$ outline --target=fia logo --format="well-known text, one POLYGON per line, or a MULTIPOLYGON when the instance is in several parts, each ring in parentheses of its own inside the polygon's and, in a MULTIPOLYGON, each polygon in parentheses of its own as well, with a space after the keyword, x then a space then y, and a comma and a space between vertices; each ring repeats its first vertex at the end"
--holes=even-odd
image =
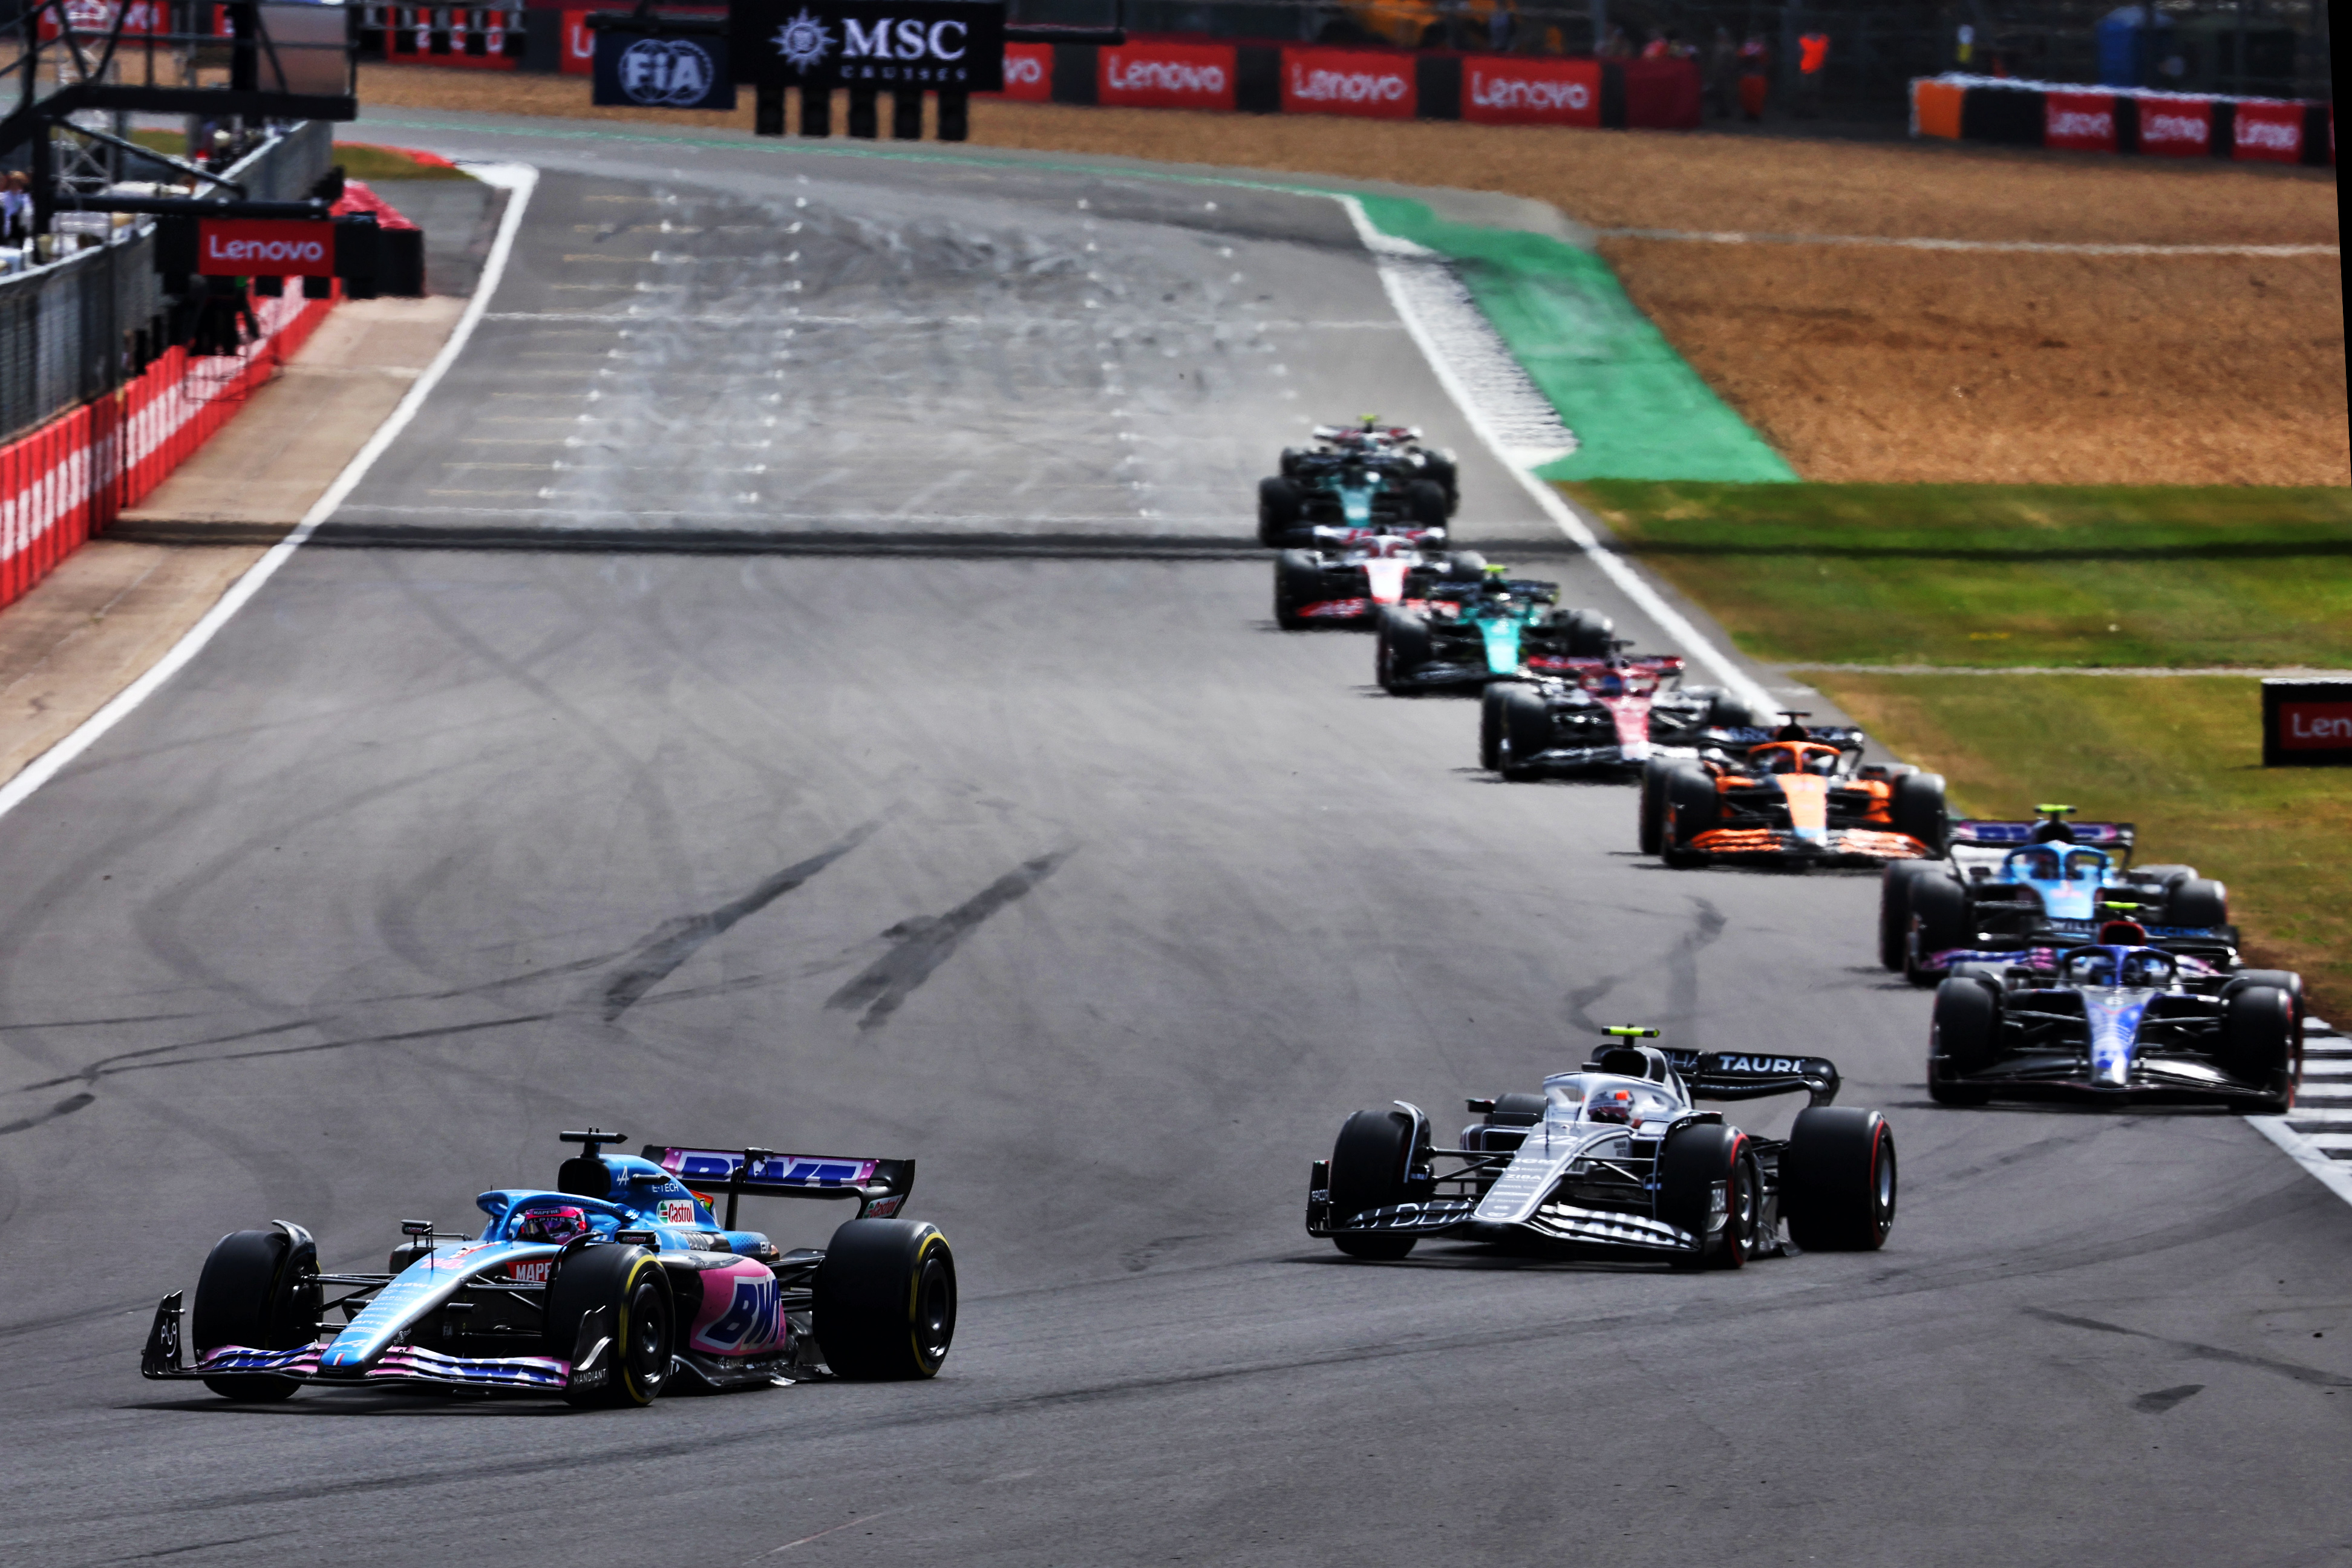
POLYGON ((688 40, 647 38, 633 43, 622 54, 617 67, 623 91, 634 101, 651 106, 678 107, 694 105, 709 95, 716 73, 710 54, 699 45, 688 40))

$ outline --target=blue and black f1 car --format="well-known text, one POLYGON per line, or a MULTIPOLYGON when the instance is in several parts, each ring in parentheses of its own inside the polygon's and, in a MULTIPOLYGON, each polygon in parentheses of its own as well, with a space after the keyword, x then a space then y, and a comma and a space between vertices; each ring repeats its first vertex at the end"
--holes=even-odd
POLYGON ((2291 1107, 2300 1075, 2304 1023, 2301 978, 2291 972, 2217 968, 2198 958, 2147 944, 2145 934, 2129 921, 2114 921, 2092 943, 2003 965, 1969 963, 1941 983, 1936 995, 1927 1066, 1930 1096, 1944 1104, 1981 1104, 1994 1097, 2084 1099, 2118 1103, 2140 1100, 2218 1101, 2259 1113, 2283 1114, 2291 1107))
POLYGON ((622 1135, 593 1130, 562 1134, 583 1151, 562 1164, 554 1188, 493 1189, 476 1199, 489 1221, 478 1237, 442 1235, 429 1222, 407 1222, 384 1273, 322 1272, 310 1233, 286 1221, 223 1237, 207 1257, 189 1310, 176 1290, 160 1303, 141 1363, 148 1379, 197 1379, 226 1398, 282 1400, 304 1385, 558 1396, 575 1405, 646 1405, 679 1376, 717 1390, 818 1377, 925 1378, 938 1373, 952 1338, 958 1300, 953 1256, 937 1227, 898 1217, 912 1186, 915 1161, 646 1145, 639 1157, 601 1152, 622 1135), (857 1215, 836 1228, 827 1247, 779 1251, 763 1234, 735 1228, 742 1195, 853 1200, 857 1215))
POLYGON ((2128 918, 2152 944, 2214 963, 2233 963, 2239 934, 2230 921, 2226 888, 2187 865, 2131 866, 2136 830, 2130 823, 2068 821, 2071 805, 2046 805, 2034 821, 1959 820, 1948 832, 1947 857, 1891 864, 1883 874, 1878 955, 1885 968, 1903 971, 1915 984, 1932 984, 1958 964, 2006 962, 2032 950, 2062 948, 2092 941, 2105 921, 2128 918))

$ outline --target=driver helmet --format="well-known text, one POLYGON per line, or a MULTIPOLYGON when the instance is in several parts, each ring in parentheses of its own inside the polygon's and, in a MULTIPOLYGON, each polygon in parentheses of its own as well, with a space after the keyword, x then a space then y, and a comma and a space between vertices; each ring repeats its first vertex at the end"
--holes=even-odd
POLYGON ((2137 946, 2146 944, 2147 934, 2144 927, 2136 921, 2125 920, 2114 920, 2104 923, 2099 929, 2097 940, 2100 945, 2137 946))
POLYGON ((519 1215, 514 1229, 515 1239, 562 1245, 590 1233, 591 1226, 585 1211, 574 1205, 528 1208, 519 1215))
POLYGON ((1805 766, 1807 772, 1822 775, 1831 775, 1834 773, 1839 759, 1835 753, 1822 753, 1811 756, 1806 760, 1805 766))
POLYGON ((1630 1123, 1636 1120, 1633 1091, 1622 1088, 1595 1089, 1586 1098, 1585 1113, 1587 1121, 1630 1123))

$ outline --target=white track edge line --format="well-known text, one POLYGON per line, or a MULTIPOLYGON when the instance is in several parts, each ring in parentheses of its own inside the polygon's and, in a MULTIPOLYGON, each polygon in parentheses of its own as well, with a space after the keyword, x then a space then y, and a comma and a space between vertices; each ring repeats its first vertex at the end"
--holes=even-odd
POLYGON ((2251 1116, 2242 1118, 2346 1203, 2352 1204, 2352 1163, 2336 1161, 2288 1125, 2286 1118, 2271 1116, 2251 1116))
POLYGON ((135 710, 193 659, 340 506, 416 414, 465 347, 500 280, 537 177, 537 169, 523 164, 474 164, 469 170, 478 179, 509 192, 509 200, 473 294, 444 346, 369 439, 290 532, 254 564, 153 666, 0 788, 0 817, 14 810, 135 710))
POLYGON ((1780 710, 1773 696, 1714 644, 1633 567, 1604 547, 1583 518, 1549 485, 1514 460, 1459 377, 1382 258, 1402 257, 1438 259, 1436 252, 1379 230, 1355 196, 1330 193, 1347 213, 1364 247, 1373 256, 1389 301, 1446 393, 1486 447, 1559 529, 1688 657, 1706 665, 1742 700, 1765 711, 1780 710))

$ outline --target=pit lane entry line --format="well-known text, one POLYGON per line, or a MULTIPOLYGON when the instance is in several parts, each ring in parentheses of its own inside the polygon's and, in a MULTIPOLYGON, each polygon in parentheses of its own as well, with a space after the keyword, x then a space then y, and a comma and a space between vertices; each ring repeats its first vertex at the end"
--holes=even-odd
POLYGON ((1766 711, 1780 710, 1770 693, 1719 648, 1616 552, 1605 549, 1591 526, 1556 490, 1521 462, 1463 375, 1416 300, 1403 263, 1443 264, 1437 253, 1412 241, 1387 234, 1372 223, 1360 202, 1351 195, 1328 194, 1345 209, 1365 249, 1371 254, 1389 300, 1443 388, 1496 459, 1568 539, 1692 659, 1704 664, 1741 700, 1766 711))
POLYGON ((14 810, 141 705, 187 665, 341 506, 392 443, 411 422, 469 341, 501 279, 538 175, 530 164, 468 164, 468 171, 482 182, 509 191, 509 201, 474 292, 442 350, 298 525, 250 568, 161 659, 63 739, 0 787, 0 817, 14 810))

